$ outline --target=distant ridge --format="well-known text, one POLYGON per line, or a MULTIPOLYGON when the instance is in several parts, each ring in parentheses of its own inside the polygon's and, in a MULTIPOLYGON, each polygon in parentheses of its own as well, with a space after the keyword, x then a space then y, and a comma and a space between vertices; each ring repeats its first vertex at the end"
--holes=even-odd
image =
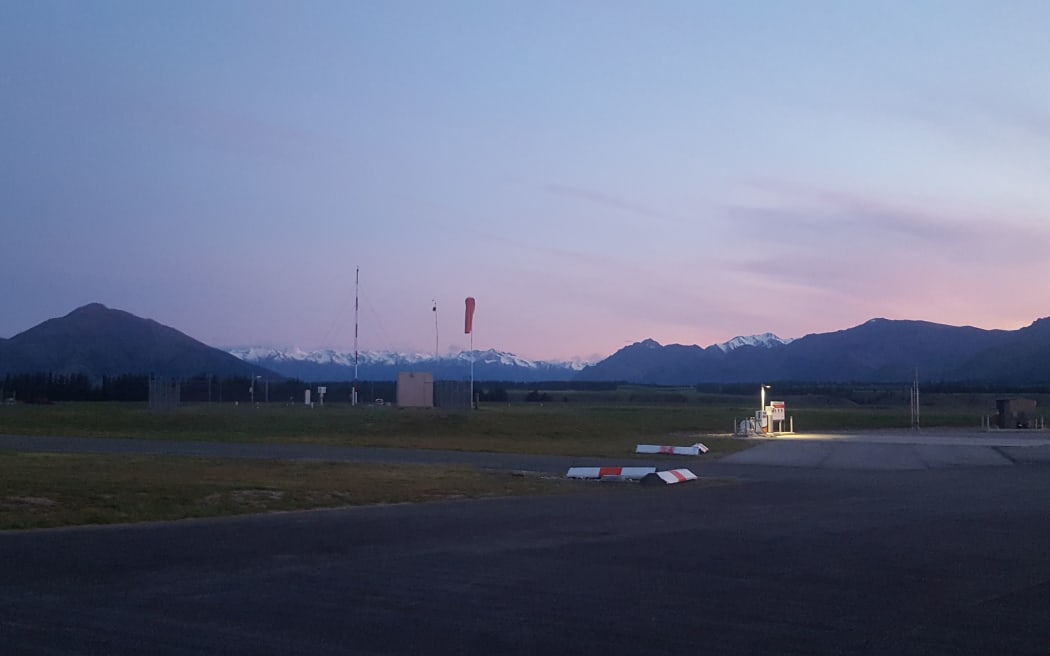
POLYGON ((1027 327, 1012 331, 958 327, 928 322, 877 318, 846 330, 806 336, 795 340, 781 340, 769 334, 752 339, 739 338, 705 348, 679 345, 662 346, 650 339, 631 345, 580 372, 576 381, 626 381, 645 384, 690 385, 702 383, 741 383, 781 381, 843 383, 909 383, 917 369, 922 380, 997 385, 1050 385, 1050 319, 1040 319, 1027 327))
MULTIPOLYGON (((285 376, 310 380, 344 381, 353 379, 354 353, 327 349, 307 352, 299 349, 271 349, 254 347, 228 349, 231 354, 246 361, 264 366, 285 376)), ((423 371, 431 373, 439 380, 458 380, 469 376, 471 353, 466 351, 438 358, 432 354, 367 351, 359 353, 359 370, 361 379, 374 380, 394 380, 401 371, 423 371)), ((491 349, 474 351, 475 376, 479 379, 520 382, 568 381, 584 367, 582 363, 550 361, 533 361, 502 351, 491 349)))
MULTIPOLYGON (((1039 319, 1027 327, 1011 331, 949 326, 930 322, 876 318, 849 329, 786 340, 769 333, 734 339, 704 348, 694 345, 663 345, 651 339, 633 343, 601 361, 581 369, 578 363, 530 361, 495 349, 435 359, 417 354, 361 353, 361 379, 393 381, 400 370, 429 371, 438 379, 467 379, 470 359, 474 357, 477 380, 526 382, 567 381, 681 385, 788 381, 822 383, 909 383, 917 369, 922 380, 989 385, 1050 385, 1050 318, 1039 319)), ((82 374, 92 379, 125 374, 153 374, 186 378, 196 375, 294 377, 312 381, 350 380, 353 364, 348 354, 330 350, 317 352, 235 349, 233 354, 206 345, 168 326, 93 302, 62 317, 48 320, 8 339, 0 339, 0 375, 23 373, 82 374)))
POLYGON ((151 374, 186 378, 201 374, 209 374, 218 376, 259 375, 277 376, 266 369, 243 362, 225 352, 206 345, 174 329, 149 319, 143 319, 124 311, 109 308, 99 303, 92 303, 78 308, 63 317, 51 319, 10 338, 0 342, 0 375, 26 373, 80 374, 96 380, 106 376, 129 374, 151 374))

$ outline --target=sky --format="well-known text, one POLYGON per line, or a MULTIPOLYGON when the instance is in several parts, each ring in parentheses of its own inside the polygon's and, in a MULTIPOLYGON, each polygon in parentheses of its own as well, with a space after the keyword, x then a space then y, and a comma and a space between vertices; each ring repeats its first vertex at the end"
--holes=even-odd
POLYGON ((359 349, 446 352, 491 347, 535 359, 598 359, 641 339, 704 346, 766 331, 788 338, 849 328, 878 317, 1014 330, 1050 313, 1050 38, 1050 2, 590 0, 109 1, 0 0, 0 337, 8 337, 92 301, 156 320, 211 345, 352 349, 357 288, 359 349), (466 296, 478 299, 473 335, 462 332, 466 296))

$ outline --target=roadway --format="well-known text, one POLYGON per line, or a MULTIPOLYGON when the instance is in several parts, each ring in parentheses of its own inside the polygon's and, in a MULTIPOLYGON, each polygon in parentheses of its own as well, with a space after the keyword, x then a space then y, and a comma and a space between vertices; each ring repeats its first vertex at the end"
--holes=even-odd
MULTIPOLYGON (((1050 467, 1034 458, 990 466, 952 465, 941 459, 920 468, 803 466, 790 459, 772 465, 727 462, 694 465, 702 477, 731 478, 731 485, 656 487, 578 482, 585 493, 562 497, 499 499, 330 510, 140 525, 0 533, 0 630, 5 652, 20 654, 431 654, 498 653, 665 654, 685 651, 750 654, 1046 654, 1050 630, 1050 467)), ((766 440, 758 448, 811 448, 815 440, 766 440)), ((848 438, 834 442, 913 448, 917 440, 852 442, 848 438)), ((1029 442, 1000 448, 1043 449, 1045 445, 1029 442)), ((505 460, 507 469, 536 462, 505 460)), ((664 464, 695 460, 662 458, 664 464)))

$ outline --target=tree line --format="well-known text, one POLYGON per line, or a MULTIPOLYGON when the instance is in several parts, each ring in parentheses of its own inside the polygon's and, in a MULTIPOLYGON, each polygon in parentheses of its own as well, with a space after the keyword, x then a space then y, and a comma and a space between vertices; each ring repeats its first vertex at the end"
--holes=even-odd
MULTIPOLYGON (((0 383, 0 400, 12 399, 29 403, 105 401, 134 402, 148 402, 150 375, 126 374, 95 379, 82 374, 34 373, 30 374, 6 374, 0 383)), ((311 389, 311 401, 319 401, 317 386, 326 386, 325 402, 350 402, 353 382, 311 383, 296 379, 268 379, 264 377, 200 375, 177 380, 180 391, 180 400, 185 403, 267 403, 304 403, 304 390, 311 389)), ((371 403, 379 399, 390 402, 396 398, 396 381, 359 381, 357 385, 359 403, 371 403)))
MULTIPOLYGON (((94 379, 82 374, 34 373, 30 374, 6 374, 0 383, 0 400, 11 399, 32 403, 88 401, 148 402, 150 376, 138 374, 125 374, 94 379)), ((348 381, 324 382, 308 382, 298 379, 201 375, 179 380, 181 402, 193 403, 304 403, 304 390, 311 389, 311 401, 319 402, 317 386, 327 386, 325 402, 341 403, 350 401, 354 383, 348 381)), ((510 381, 475 381, 475 392, 481 402, 509 402, 513 391, 528 391, 524 401, 541 402, 562 399, 561 391, 615 392, 626 383, 619 382, 586 382, 554 381, 543 383, 525 383, 510 381)), ((770 394, 788 396, 811 395, 845 398, 862 403, 882 402, 907 397, 910 385, 902 384, 776 382, 770 394)), ((1050 386, 1022 386, 967 382, 927 382, 919 384, 923 394, 946 393, 1050 393, 1050 386)), ((368 404, 380 399, 387 404, 396 400, 396 381, 358 381, 358 403, 368 404)), ((757 394, 759 383, 735 384, 698 384, 693 389, 702 394, 753 396, 757 394)), ((673 391, 656 385, 630 385, 639 400, 671 402, 667 395, 673 391)))

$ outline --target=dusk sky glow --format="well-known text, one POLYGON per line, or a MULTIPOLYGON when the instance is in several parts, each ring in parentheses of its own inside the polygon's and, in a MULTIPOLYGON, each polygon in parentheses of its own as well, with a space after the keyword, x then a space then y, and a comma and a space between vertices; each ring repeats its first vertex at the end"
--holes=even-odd
POLYGON ((168 324, 212 346, 352 347, 355 269, 360 266, 360 349, 434 351, 433 299, 437 301, 441 352, 464 350, 464 297, 477 297, 473 344, 533 358, 598 358, 641 339, 703 346, 768 330, 786 338, 850 328, 876 316, 1014 330, 1050 313, 1050 38, 1050 2, 573 1, 110 1, 0 0, 0 268, 4 288, 0 338, 94 301, 168 324))

